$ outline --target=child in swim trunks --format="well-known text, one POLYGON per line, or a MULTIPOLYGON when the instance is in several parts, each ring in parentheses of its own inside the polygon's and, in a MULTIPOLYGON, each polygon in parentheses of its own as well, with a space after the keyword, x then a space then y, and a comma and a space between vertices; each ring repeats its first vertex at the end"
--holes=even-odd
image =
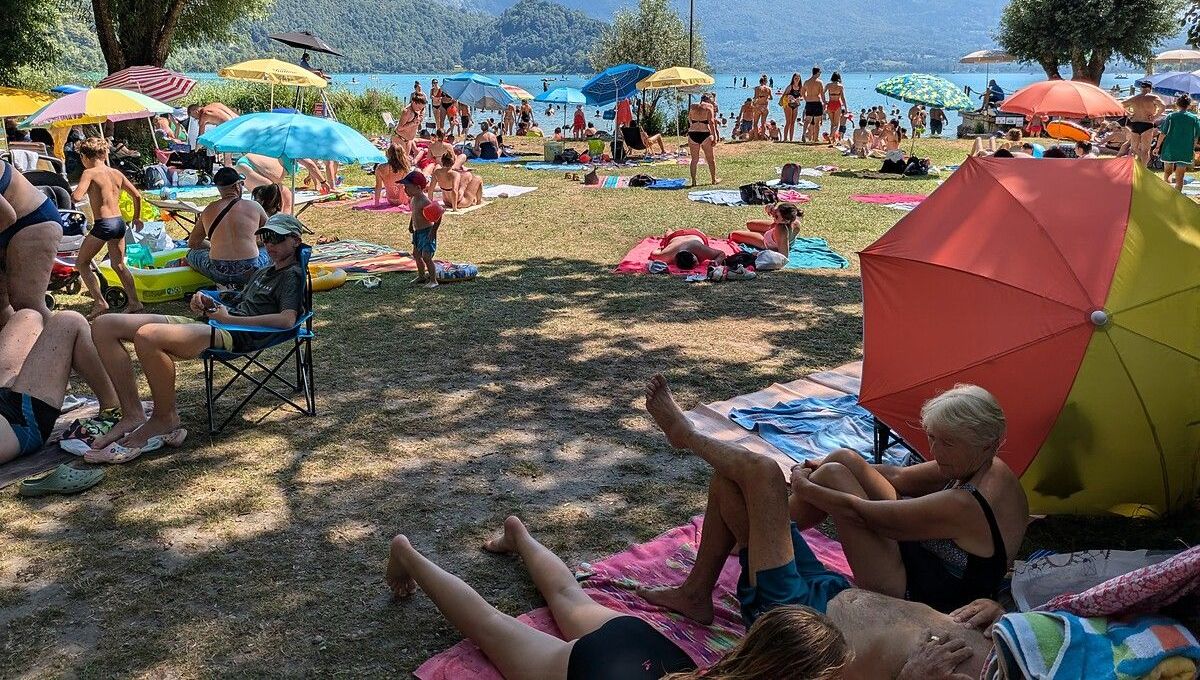
POLYGON ((418 275, 413 283, 423 283, 425 288, 434 288, 438 286, 435 263, 433 259, 437 244, 436 240, 440 219, 432 223, 425 215, 425 209, 431 205, 431 200, 426 194, 429 179, 420 171, 412 171, 400 181, 410 200, 411 214, 409 230, 412 235, 413 255, 417 265, 418 275))
POLYGON ((108 166, 109 144, 104 138, 90 137, 76 146, 85 169, 71 198, 77 203, 87 196, 95 219, 93 227, 80 248, 75 267, 94 302, 87 319, 91 320, 108 311, 109 306, 102 296, 99 281, 91 266, 93 260, 101 248, 106 245, 110 263, 130 298, 125 312, 138 313, 144 308, 138 298, 133 279, 125 261, 125 244, 126 224, 121 214, 120 197, 123 190, 132 197, 134 213, 133 226, 138 232, 142 229, 140 193, 123 173, 108 166))

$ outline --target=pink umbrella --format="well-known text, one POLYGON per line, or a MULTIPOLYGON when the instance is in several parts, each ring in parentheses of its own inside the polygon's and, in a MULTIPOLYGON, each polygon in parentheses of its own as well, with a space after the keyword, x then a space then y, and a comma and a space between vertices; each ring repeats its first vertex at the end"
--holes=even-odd
POLYGON ((163 68, 151 66, 132 66, 107 76, 98 83, 96 87, 122 89, 136 91, 163 102, 173 103, 185 97, 196 85, 196 81, 182 74, 163 68))

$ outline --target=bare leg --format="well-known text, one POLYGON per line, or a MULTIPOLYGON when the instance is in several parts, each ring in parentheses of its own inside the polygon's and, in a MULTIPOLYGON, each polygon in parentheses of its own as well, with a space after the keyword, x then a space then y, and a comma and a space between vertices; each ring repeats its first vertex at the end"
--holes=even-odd
POLYGON ((715 138, 709 137, 702 146, 710 174, 710 178, 713 185, 719 184, 720 180, 717 176, 717 172, 715 160, 715 138))
POLYGON ((93 307, 88 316, 89 320, 94 319, 108 310, 109 306, 101 294, 99 280, 91 265, 95 257, 103 246, 105 242, 95 236, 87 235, 77 255, 75 267, 86 290, 93 300, 93 307))
POLYGON ((44 328, 45 319, 35 310, 20 310, 13 313, 0 332, 0 387, 11 387, 23 367, 30 352, 44 328))
POLYGON ((766 243, 763 234, 758 232, 747 230, 738 230, 730 233, 729 240, 738 243, 743 243, 754 246, 759 248, 766 249, 766 243))
MULTIPOLYGON (((900 496, 890 482, 879 472, 856 452, 848 449, 838 449, 827 456, 822 463, 838 463, 849 471, 870 500, 897 500, 900 496)), ((793 494, 790 500, 791 516, 793 521, 802 529, 810 528, 817 525, 827 517, 826 513, 806 502, 799 495, 793 494)))
POLYGON ((6 260, 8 295, 14 310, 34 309, 47 318, 50 312, 45 302, 45 295, 58 246, 62 233, 60 225, 52 222, 28 226, 13 237, 6 250, 6 260))
POLYGON ((125 290, 129 300, 125 313, 134 314, 139 313, 144 309, 144 305, 139 300, 132 275, 128 268, 125 256, 125 243, 124 238, 110 240, 106 243, 110 264, 125 290))
POLYGON ((525 625, 495 609, 462 580, 442 569, 419 553, 404 535, 398 535, 392 540, 387 571, 387 583, 398 598, 412 595, 418 586, 426 593, 450 623, 465 636, 475 642, 506 679, 559 680, 565 679, 572 642, 566 642, 525 625))
POLYGON ((133 343, 150 389, 154 404, 152 415, 148 420, 122 440, 123 445, 133 448, 144 445, 150 437, 169 433, 181 426, 176 401, 176 375, 174 358, 186 359, 195 358, 211 345, 211 329, 205 324, 154 324, 142 325, 134 334, 133 343))
POLYGON ((1175 165, 1175 188, 1182 193, 1185 182, 1185 175, 1187 167, 1183 165, 1175 165))
MULTIPOLYGON (((71 370, 73 358, 79 350, 77 338, 88 335, 90 330, 86 319, 77 313, 67 311, 54 314, 46 321, 41 333, 29 351, 20 370, 10 386, 13 391, 28 395, 51 405, 61 405, 64 397, 71 370)), ((111 399, 111 393, 104 395, 111 399)))
POLYGON ((697 167, 700 156, 700 146, 689 138, 690 170, 691 186, 695 187, 697 182, 696 177, 697 167))

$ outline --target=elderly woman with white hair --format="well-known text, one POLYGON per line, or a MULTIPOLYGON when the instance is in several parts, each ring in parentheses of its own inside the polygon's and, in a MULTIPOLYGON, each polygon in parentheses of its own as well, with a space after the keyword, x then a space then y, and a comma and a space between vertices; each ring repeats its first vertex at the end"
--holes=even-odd
POLYGON ((994 397, 982 387, 961 384, 925 402, 920 414, 933 460, 908 467, 868 464, 858 452, 841 449, 818 461, 810 461, 792 468, 791 516, 800 528, 809 528, 829 517, 833 520, 858 587, 923 603, 944 612, 954 612, 975 600, 994 597, 1022 541, 1028 521, 1028 501, 1016 475, 996 454, 1002 443, 1006 425, 1004 414, 994 397))

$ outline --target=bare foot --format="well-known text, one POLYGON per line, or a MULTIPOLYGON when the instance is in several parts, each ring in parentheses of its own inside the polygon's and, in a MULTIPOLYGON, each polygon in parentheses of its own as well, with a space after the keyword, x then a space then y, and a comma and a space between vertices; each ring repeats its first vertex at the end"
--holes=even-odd
POLYGON ((654 589, 638 588, 635 593, 651 604, 676 612, 690 619, 706 625, 711 624, 714 619, 714 609, 711 593, 705 595, 692 593, 680 587, 678 588, 654 589))
POLYGON ((123 311, 123 313, 130 314, 135 314, 143 312, 146 307, 140 303, 135 306, 127 306, 123 311))
POLYGON ((147 420, 145 416, 136 416, 130 415, 124 417, 108 432, 101 437, 97 438, 93 443, 93 450, 101 450, 113 443, 118 441, 144 424, 147 420))
POLYGON ((94 302, 91 310, 86 317, 88 321, 93 321, 110 310, 110 306, 105 302, 100 300, 94 302))
POLYGON ((139 427, 120 440, 120 444, 128 448, 138 448, 144 446, 151 437, 169 434, 180 427, 181 422, 177 414, 173 417, 166 417, 160 418, 155 414, 139 427))
POLYGON ((392 593, 394 598, 399 599, 409 597, 417 591, 418 587, 414 579, 409 575, 402 562, 402 554, 413 549, 407 537, 403 535, 397 535, 392 541, 385 577, 388 586, 392 593))
POLYGON ((485 542, 482 547, 485 551, 497 554, 508 554, 516 552, 518 538, 529 532, 521 520, 515 516, 510 516, 504 522, 503 531, 501 535, 485 542))
POLYGON ((716 185, 720 184, 722 180, 719 178, 712 178, 712 185, 716 185))
POLYGON ((660 374, 656 374, 651 379, 646 388, 646 406, 647 410, 667 437, 668 441, 674 448, 681 449, 687 448, 688 436, 693 428, 676 402, 665 378, 660 374))

